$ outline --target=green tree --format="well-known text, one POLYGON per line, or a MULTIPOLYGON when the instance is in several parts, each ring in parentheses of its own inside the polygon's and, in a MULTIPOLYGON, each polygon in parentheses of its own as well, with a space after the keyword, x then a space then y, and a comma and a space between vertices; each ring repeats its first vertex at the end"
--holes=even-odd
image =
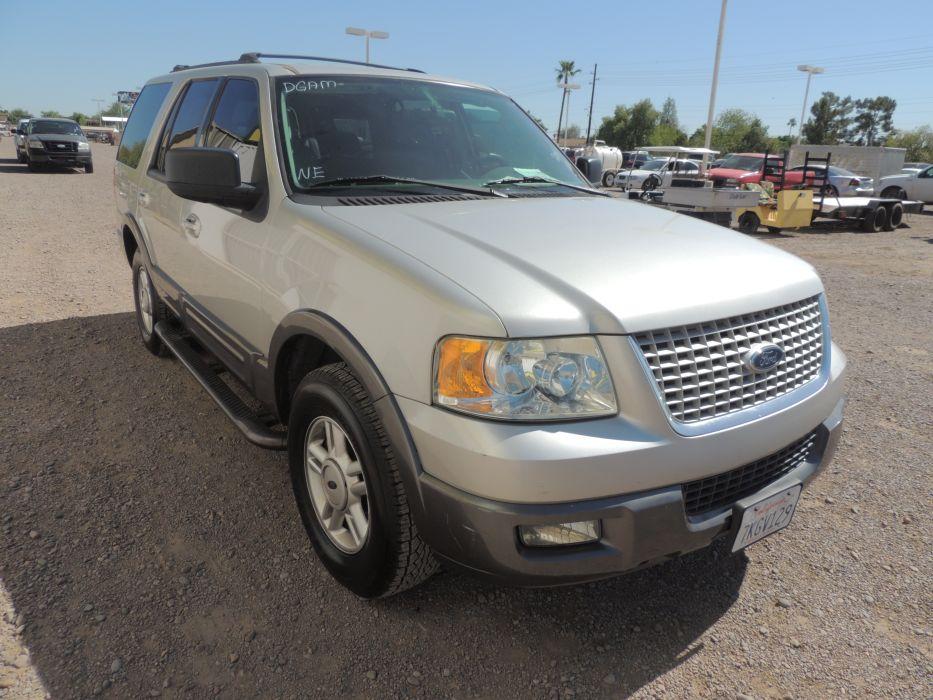
POLYGON ((570 78, 580 73, 582 70, 575 67, 575 62, 571 60, 560 60, 557 68, 555 69, 556 73, 556 83, 565 87, 561 91, 562 97, 560 113, 557 130, 559 141, 567 96, 567 88, 570 78))
POLYGON ((688 140, 687 134, 678 127, 659 121, 650 134, 648 145, 657 146, 681 146, 686 144, 688 140))
POLYGON ((668 97, 664 102, 660 111, 658 120, 659 126, 667 126, 680 131, 680 126, 678 118, 676 103, 672 97, 668 97))
POLYGON ((84 125, 87 124, 88 116, 82 113, 78 112, 73 112, 69 118, 76 122, 80 125, 84 125))
POLYGON ((832 145, 849 141, 852 122, 852 111, 854 107, 852 99, 848 96, 843 98, 830 91, 823 93, 819 99, 815 101, 811 107, 811 116, 803 126, 802 131, 804 139, 807 143, 813 144, 832 145))
MULTIPOLYGON (((744 110, 734 108, 726 110, 719 114, 713 124, 711 140, 713 147, 724 153, 735 152, 762 152, 768 148, 770 144, 767 128, 758 117, 744 110)), ((705 127, 699 127, 691 136, 689 140, 690 145, 697 146, 703 146, 705 134, 705 127)))
POLYGON ((102 116, 125 116, 126 108, 122 106, 119 102, 115 101, 106 109, 102 112, 102 116))
POLYGON ((12 122, 17 122, 22 119, 29 118, 32 116, 30 112, 22 108, 15 108, 7 111, 8 119, 12 122))
POLYGON ((49 118, 61 118, 62 116, 60 113, 54 110, 47 110, 41 112, 41 116, 49 118))
POLYGON ((581 137, 581 127, 575 124, 571 124, 562 129, 561 138, 566 139, 577 139, 581 137))
POLYGON ((893 132, 893 114, 897 104, 895 100, 886 96, 878 96, 880 97, 860 99, 855 102, 855 114, 853 122, 852 137, 853 142, 859 145, 873 146, 885 141, 886 137, 893 132))
POLYGON ((906 148, 906 156, 905 160, 919 162, 933 162, 933 129, 928 124, 911 130, 902 131, 898 130, 886 139, 885 146, 901 148, 906 148))
POLYGON ((644 99, 630 107, 623 105, 618 105, 611 116, 603 118, 602 122, 597 132, 597 138, 605 140, 609 145, 614 145, 624 150, 628 150, 642 146, 650 145, 652 135, 658 123, 659 115, 649 99, 644 99))

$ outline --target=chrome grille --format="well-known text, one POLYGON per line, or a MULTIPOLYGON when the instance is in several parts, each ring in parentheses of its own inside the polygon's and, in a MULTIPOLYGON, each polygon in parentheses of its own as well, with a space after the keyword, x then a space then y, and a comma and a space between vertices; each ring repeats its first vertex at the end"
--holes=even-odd
POLYGON ((816 441, 817 434, 815 431, 771 455, 727 472, 688 483, 682 485, 685 508, 687 515, 694 516, 727 506, 755 492, 801 465, 810 454, 816 441))
POLYGON ((77 151, 77 143, 69 141, 59 141, 45 140, 44 145, 47 151, 54 153, 71 153, 77 151))
POLYGON ((801 301, 754 313, 686 326, 646 332, 634 336, 673 420, 683 423, 693 423, 721 416, 754 406, 788 393, 814 379, 820 374, 823 358, 823 332, 820 299, 816 296, 801 301), (785 358, 770 372, 756 373, 745 367, 743 358, 753 345, 762 342, 776 343, 784 350, 785 358))

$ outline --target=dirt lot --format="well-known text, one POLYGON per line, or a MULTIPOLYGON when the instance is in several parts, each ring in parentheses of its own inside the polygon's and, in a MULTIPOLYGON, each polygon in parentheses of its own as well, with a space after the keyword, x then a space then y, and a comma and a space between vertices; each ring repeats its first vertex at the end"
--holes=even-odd
POLYGON ((0 155, 0 576, 0 698, 49 694, 56 698, 117 697, 618 697, 933 697, 930 500, 933 402, 933 216, 917 216, 895 233, 808 232, 766 239, 813 262, 827 285, 835 339, 848 352, 850 405, 838 460, 804 496, 792 527, 735 557, 718 550, 697 553, 657 568, 597 584, 553 590, 502 590, 454 573, 443 573, 413 592, 382 602, 362 602, 333 583, 311 552, 293 504, 284 457, 246 444, 177 362, 150 357, 136 338, 127 265, 111 232, 112 146, 94 145, 96 173, 29 173, 15 162, 10 139, 3 139, 0 155))

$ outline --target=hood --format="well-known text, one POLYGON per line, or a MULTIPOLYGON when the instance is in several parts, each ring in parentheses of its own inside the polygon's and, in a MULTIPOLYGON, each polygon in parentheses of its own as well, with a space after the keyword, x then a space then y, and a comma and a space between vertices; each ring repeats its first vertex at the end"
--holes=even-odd
POLYGON ((916 178, 916 173, 911 174, 901 173, 885 176, 880 178, 879 182, 884 183, 905 182, 910 180, 916 178))
POLYGON ((62 134, 40 133, 29 134, 30 138, 46 141, 46 140, 64 142, 83 142, 87 140, 84 136, 73 134, 62 134))
POLYGON ((730 168, 712 168, 708 170, 708 177, 711 179, 742 179, 752 175, 756 176, 760 175, 760 170, 752 171, 730 168))
POLYGON ((641 203, 619 199, 587 196, 562 198, 493 199, 420 204, 324 207, 327 213, 389 243, 451 279, 494 310, 512 337, 598 333, 628 333, 726 317, 797 301, 822 291, 822 285, 812 267, 798 258, 726 228, 641 203))

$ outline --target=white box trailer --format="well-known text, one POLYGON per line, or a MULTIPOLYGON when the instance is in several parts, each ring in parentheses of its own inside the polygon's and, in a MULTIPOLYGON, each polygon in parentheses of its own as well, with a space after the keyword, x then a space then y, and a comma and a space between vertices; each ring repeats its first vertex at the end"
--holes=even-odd
POLYGON ((805 155, 808 151, 811 157, 825 158, 830 155, 830 165, 846 169, 856 174, 872 178, 877 183, 883 176, 899 173, 903 166, 906 155, 906 149, 880 146, 875 147, 842 145, 827 145, 795 144, 790 148, 789 167, 800 166, 804 164, 805 155))

